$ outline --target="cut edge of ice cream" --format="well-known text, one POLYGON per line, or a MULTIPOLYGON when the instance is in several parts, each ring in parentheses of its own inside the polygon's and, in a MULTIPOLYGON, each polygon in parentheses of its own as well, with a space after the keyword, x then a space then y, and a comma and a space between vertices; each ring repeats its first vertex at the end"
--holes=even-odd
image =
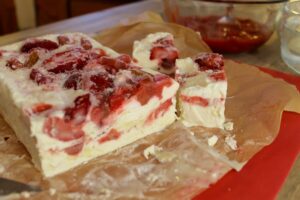
POLYGON ((225 104, 227 89, 227 81, 225 77, 224 69, 218 70, 205 70, 201 71, 198 64, 191 58, 187 58, 183 59, 177 59, 176 64, 176 68, 175 77, 177 81, 182 85, 178 93, 178 109, 180 113, 180 119, 184 125, 188 127, 197 126, 202 126, 212 128, 216 127, 219 128, 224 129, 225 117, 225 104), (213 75, 218 73, 224 73, 224 79, 216 79, 212 78, 213 75))

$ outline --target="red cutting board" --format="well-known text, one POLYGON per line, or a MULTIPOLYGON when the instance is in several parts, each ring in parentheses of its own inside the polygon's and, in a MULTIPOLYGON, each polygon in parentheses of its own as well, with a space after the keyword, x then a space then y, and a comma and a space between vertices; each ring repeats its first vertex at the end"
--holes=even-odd
MULTIPOLYGON (((220 180, 195 198, 193 200, 268 200, 275 199, 288 174, 300 152, 300 115, 298 114, 288 112, 284 112, 283 114, 280 131, 278 136, 272 144, 264 148, 249 161, 239 173, 233 170, 228 173, 220 180)), ((282 78, 288 82, 296 85, 300 92, 300 77, 264 68, 260 69, 276 77, 282 78)))

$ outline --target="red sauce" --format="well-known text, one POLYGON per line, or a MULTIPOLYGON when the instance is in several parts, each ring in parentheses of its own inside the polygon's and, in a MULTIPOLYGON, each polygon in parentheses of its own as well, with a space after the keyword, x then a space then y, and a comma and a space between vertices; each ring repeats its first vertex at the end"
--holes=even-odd
POLYGON ((172 104, 172 99, 168 99, 170 100, 167 100, 163 103, 151 113, 150 114, 147 119, 146 121, 147 123, 151 122, 159 117, 159 115, 163 115, 164 113, 168 111, 168 110, 172 104))
POLYGON ((184 95, 181 95, 180 97, 182 101, 192 104, 195 104, 203 107, 207 107, 209 105, 209 101, 205 98, 197 96, 193 96, 189 97, 184 95))
POLYGON ((267 41, 271 34, 267 27, 257 22, 253 21, 249 19, 245 19, 235 18, 234 22, 224 23, 220 23, 220 16, 211 16, 203 17, 190 16, 181 18, 179 22, 184 25, 195 30, 200 32, 204 41, 209 45, 214 52, 227 53, 238 53, 253 50, 260 46, 267 41))

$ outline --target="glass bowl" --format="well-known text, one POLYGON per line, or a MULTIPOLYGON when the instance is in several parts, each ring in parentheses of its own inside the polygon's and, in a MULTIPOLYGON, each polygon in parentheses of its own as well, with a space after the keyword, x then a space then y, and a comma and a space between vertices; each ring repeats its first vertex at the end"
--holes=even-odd
POLYGON ((211 48, 214 52, 225 53, 238 53, 252 51, 265 43, 270 37, 274 31, 278 12, 286 0, 205 0, 164 0, 164 5, 166 17, 169 21, 181 24, 201 33, 202 38, 211 48))

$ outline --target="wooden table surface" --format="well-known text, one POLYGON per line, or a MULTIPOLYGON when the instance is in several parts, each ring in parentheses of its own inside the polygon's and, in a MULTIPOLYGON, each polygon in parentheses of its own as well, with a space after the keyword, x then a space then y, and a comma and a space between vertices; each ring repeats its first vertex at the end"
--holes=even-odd
MULTIPOLYGON (((147 1, 139 2, 103 11, 77 17, 32 29, 14 33, 8 35, 0 36, 0 46, 35 36, 52 33, 73 32, 83 32, 89 34, 93 34, 117 24, 124 19, 141 13, 147 10, 159 12, 162 12, 161 0, 151 0, 147 1)), ((280 47, 278 38, 276 33, 274 33, 270 40, 263 46, 256 51, 251 53, 245 53, 237 55, 225 55, 225 57, 234 59, 240 61, 259 66, 262 66, 286 72, 296 74, 285 65, 280 56, 280 47)), ((299 155, 290 173, 277 197, 278 200, 300 200, 300 159, 299 155)))

